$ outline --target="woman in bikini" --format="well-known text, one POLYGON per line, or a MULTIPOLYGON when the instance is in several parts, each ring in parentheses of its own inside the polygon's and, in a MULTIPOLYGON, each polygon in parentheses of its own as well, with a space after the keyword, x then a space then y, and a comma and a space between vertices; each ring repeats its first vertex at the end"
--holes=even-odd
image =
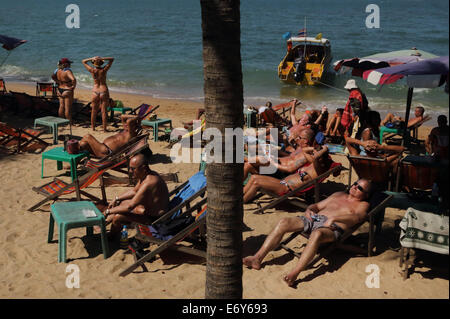
POLYGON ((59 117, 68 119, 72 124, 71 111, 74 95, 74 91, 76 84, 76 80, 70 68, 72 62, 67 58, 62 58, 58 63, 58 68, 53 72, 52 79, 58 84, 58 92, 59 106, 58 115, 59 117))
POLYGON ((96 131, 95 130, 96 119, 99 108, 100 107, 102 114, 102 121, 103 131, 107 133, 107 109, 109 102, 109 93, 108 88, 106 82, 106 76, 107 72, 110 68, 114 60, 114 57, 101 57, 97 56, 95 57, 89 58, 82 60, 82 62, 86 69, 92 74, 94 82, 92 99, 91 104, 92 109, 91 116, 91 124, 92 130, 96 131), (109 61, 103 68, 102 66, 105 61, 109 61), (88 62, 92 63, 94 67, 90 66, 88 62))
MULTIPOLYGON (((244 196, 243 201, 247 203, 252 200, 261 189, 263 189, 277 194, 281 196, 297 188, 308 181, 315 178, 326 171, 331 167, 332 161, 328 154, 328 148, 325 145, 318 150, 313 147, 306 147, 302 149, 305 158, 307 163, 301 167, 294 173, 281 180, 270 176, 262 175, 252 175, 244 188, 243 192, 244 196)), ((275 162, 274 166, 278 166, 275 162)))

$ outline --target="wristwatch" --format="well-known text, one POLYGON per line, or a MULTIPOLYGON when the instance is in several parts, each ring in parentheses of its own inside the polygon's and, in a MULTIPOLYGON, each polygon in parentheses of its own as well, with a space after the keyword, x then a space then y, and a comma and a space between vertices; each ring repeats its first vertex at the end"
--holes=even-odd
POLYGON ((106 212, 106 215, 107 217, 110 213, 110 209, 106 209, 105 214, 106 212))

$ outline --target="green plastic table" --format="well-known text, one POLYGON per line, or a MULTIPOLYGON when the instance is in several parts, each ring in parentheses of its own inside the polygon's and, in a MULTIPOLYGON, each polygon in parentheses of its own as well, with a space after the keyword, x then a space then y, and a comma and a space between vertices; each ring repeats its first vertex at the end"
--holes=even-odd
POLYGON ((67 262, 66 254, 67 246, 67 230, 75 228, 86 227, 88 236, 93 235, 93 226, 100 226, 101 230, 101 240, 103 253, 105 260, 109 255, 109 248, 106 233, 106 223, 105 218, 103 215, 92 202, 86 201, 78 201, 74 202, 58 202, 51 205, 51 211, 49 224, 48 243, 49 243, 53 240, 54 226, 55 222, 57 223, 59 232, 59 241, 58 262, 67 262), (95 212, 95 217, 86 217, 85 211, 95 212))
POLYGON ((172 130, 172 123, 171 119, 157 119, 153 121, 146 120, 142 120, 141 123, 141 125, 147 126, 151 126, 153 129, 154 140, 155 142, 159 140, 158 139, 159 125, 170 124, 170 130, 172 130))
POLYGON ((70 163, 71 167, 71 177, 73 182, 77 177, 77 170, 76 170, 78 162, 83 158, 90 157, 90 153, 86 151, 76 154, 70 154, 65 151, 63 147, 56 147, 48 151, 42 153, 42 161, 41 174, 41 178, 43 178, 44 166, 44 159, 57 160, 57 169, 59 170, 63 169, 62 162, 66 162, 70 163))
POLYGON ((106 110, 111 113, 109 118, 111 122, 112 121, 114 117, 114 113, 117 112, 121 112, 119 113, 124 114, 128 111, 130 111, 133 109, 129 107, 116 107, 110 108, 110 107, 106 110))
POLYGON ((391 133, 400 134, 400 130, 396 128, 389 128, 385 126, 381 126, 380 129, 380 145, 383 141, 383 135, 386 133, 391 133))
POLYGON ((67 119, 56 117, 51 116, 48 116, 44 117, 35 119, 34 123, 34 127, 35 129, 37 125, 41 125, 49 127, 52 132, 53 136, 53 144, 57 144, 58 142, 58 126, 60 125, 69 124, 70 121, 67 119))

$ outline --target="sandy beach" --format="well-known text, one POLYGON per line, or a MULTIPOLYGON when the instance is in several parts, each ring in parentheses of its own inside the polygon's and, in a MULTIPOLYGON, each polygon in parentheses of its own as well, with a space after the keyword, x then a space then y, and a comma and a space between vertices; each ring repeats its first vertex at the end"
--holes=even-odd
MULTIPOLYGON (((51 180, 56 176, 69 180, 71 176, 57 170, 55 161, 45 161, 44 178, 41 179, 41 153, 22 153, 11 155, 0 155, 0 169, 2 177, 0 187, 1 234, 0 245, 0 298, 128 298, 132 299, 149 298, 167 299, 174 298, 202 299, 205 294, 205 265, 204 260, 175 252, 167 252, 148 265, 149 273, 138 271, 125 277, 119 277, 119 273, 133 262, 133 256, 119 249, 119 245, 111 245, 111 257, 103 259, 99 235, 89 238, 83 228, 73 229, 68 232, 67 254, 70 263, 58 263, 58 247, 56 231, 54 243, 47 243, 50 208, 48 203, 35 212, 28 212, 27 208, 41 199, 31 188, 51 180), (80 271, 80 288, 66 288, 67 265, 77 265, 80 271)), ((449 299, 448 256, 423 253, 425 261, 431 261, 417 267, 405 282, 400 274, 399 259, 398 221, 404 216, 405 210, 387 208, 382 233, 377 239, 377 249, 374 257, 361 257, 347 252, 337 251, 300 275, 300 282, 296 289, 288 288, 281 278, 296 264, 296 259, 283 250, 272 251, 266 258, 262 269, 258 271, 243 268, 243 297, 247 299, 320 299, 324 298, 343 299, 402 299, 417 298, 449 299), (380 268, 380 288, 370 288, 366 287, 366 267, 375 264, 380 268)), ((156 99, 149 96, 111 92, 111 97, 123 102, 125 106, 136 107, 142 103, 160 105, 157 113, 159 117, 172 119, 173 127, 181 127, 181 123, 195 118, 197 110, 203 104, 189 101, 156 99)), ((295 210, 270 209, 265 215, 254 214, 256 203, 245 204, 244 222, 247 227, 243 234, 245 256, 254 253, 262 243, 266 235, 282 217, 299 215, 295 210)), ((198 171, 198 163, 186 164, 171 164, 167 142, 148 140, 154 155, 151 168, 160 173, 177 173, 180 183, 168 182, 169 191, 198 171)), ((102 133, 99 122, 98 131, 92 132, 90 128, 77 125, 72 127, 73 134, 79 136, 90 133, 100 140, 112 133, 102 133)), ((323 187, 325 191, 334 187, 347 184, 348 172, 342 172, 339 176, 328 178, 323 187)), ((8 83, 8 90, 34 95, 36 88, 32 85, 8 83)), ((20 119, 6 114, 1 120, 19 125, 32 125, 33 118, 20 119)), ((106 192, 109 200, 127 189, 122 185, 107 186, 106 192)), ((79 101, 89 101, 91 94, 89 90, 76 89, 75 96, 79 101)), ((436 123, 427 123, 428 127, 419 127, 419 137, 423 139, 436 123)), ((88 190, 94 194, 100 195, 99 183, 95 182, 88 190)), ((334 160, 348 167, 347 158, 333 155, 334 160)), ((299 237, 293 244, 294 249, 298 249, 307 241, 299 237)), ((51 143, 53 135, 46 133, 42 138, 51 143)), ((69 134, 67 126, 60 129, 59 134, 69 134)), ((363 238, 368 229, 367 224, 361 230, 363 238)), ((51 144, 47 150, 57 146, 51 144)), ((131 237, 135 230, 130 230, 131 237)))

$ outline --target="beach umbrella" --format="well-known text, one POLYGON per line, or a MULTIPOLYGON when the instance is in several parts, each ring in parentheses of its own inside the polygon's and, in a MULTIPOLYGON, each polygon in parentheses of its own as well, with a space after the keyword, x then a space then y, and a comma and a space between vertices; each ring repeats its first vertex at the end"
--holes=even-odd
MULTIPOLYGON (((448 55, 434 58, 427 59, 411 63, 365 71, 362 75, 363 79, 374 85, 382 85, 392 83, 402 78, 406 77, 408 90, 405 119, 405 123, 407 123, 409 119, 409 114, 411 106, 412 97, 414 88, 433 88, 438 87, 446 83, 446 91, 448 94, 449 61, 448 55)), ((407 128, 405 124, 403 139, 403 143, 407 137, 407 128)))
POLYGON ((363 72, 369 70, 390 67, 398 65, 416 62, 426 59, 438 57, 437 56, 428 52, 414 48, 407 50, 402 50, 380 53, 360 58, 358 57, 340 60, 334 63, 334 70, 339 73, 346 73, 351 72, 351 75, 362 77, 363 72))
POLYGON ((0 67, 3 65, 8 57, 12 50, 22 44, 27 42, 27 40, 23 40, 11 37, 6 36, 4 35, 0 35, 0 43, 4 45, 1 46, 8 51, 6 58, 4 59, 0 65, 0 67))

